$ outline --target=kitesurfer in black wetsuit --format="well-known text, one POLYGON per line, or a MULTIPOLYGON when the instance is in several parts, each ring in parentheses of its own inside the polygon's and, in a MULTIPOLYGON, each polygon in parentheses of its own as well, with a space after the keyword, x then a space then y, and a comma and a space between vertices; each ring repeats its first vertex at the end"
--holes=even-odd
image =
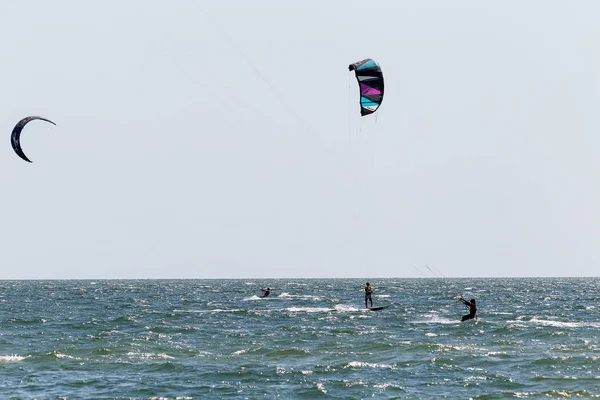
POLYGON ((370 303, 372 309, 373 306, 372 295, 372 287, 371 287, 369 282, 366 282, 365 291, 365 308, 369 308, 367 306, 367 302, 369 299, 370 303))
POLYGON ((463 316, 461 320, 461 321, 465 321, 471 319, 476 318, 476 314, 477 310, 476 301, 475 299, 471 299, 470 301, 466 301, 461 296, 458 300, 467 306, 469 307, 469 314, 463 316))
POLYGON ((263 295, 259 297, 263 298, 268 297, 270 294, 270 288, 266 288, 268 289, 261 289, 261 290, 263 293, 263 295))

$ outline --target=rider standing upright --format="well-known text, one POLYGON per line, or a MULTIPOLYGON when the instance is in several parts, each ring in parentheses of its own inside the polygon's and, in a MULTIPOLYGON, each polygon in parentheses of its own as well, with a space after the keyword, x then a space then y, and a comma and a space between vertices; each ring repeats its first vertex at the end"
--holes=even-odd
POLYGON ((368 308, 367 303, 369 300, 370 302, 371 308, 373 307, 372 294, 372 287, 371 287, 369 282, 366 282, 365 291, 365 308, 368 308))

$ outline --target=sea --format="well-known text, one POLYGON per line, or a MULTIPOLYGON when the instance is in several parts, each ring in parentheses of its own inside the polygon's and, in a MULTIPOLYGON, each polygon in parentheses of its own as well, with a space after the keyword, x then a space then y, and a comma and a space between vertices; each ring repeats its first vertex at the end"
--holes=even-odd
POLYGON ((380 312, 364 309, 364 279, 124 280, 46 280, 0 281, 0 398, 5 399, 476 399, 600 398, 600 278, 390 279, 368 278, 373 288, 374 306, 390 306, 380 312), (456 299, 461 296, 478 300, 478 319, 459 322, 468 309, 456 299), (270 297, 260 299, 260 288, 271 287, 270 297))

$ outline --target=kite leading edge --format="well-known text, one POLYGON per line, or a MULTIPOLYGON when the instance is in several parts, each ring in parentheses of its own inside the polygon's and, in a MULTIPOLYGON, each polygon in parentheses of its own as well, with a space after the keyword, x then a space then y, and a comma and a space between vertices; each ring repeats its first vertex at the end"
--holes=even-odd
POLYGON ((31 163, 31 162, 24 153, 21 147, 20 141, 20 137, 22 129, 31 121, 36 120, 42 120, 56 125, 55 123, 48 119, 38 116, 29 116, 19 121, 13 129, 11 136, 11 144, 13 149, 18 156, 24 160, 31 163))

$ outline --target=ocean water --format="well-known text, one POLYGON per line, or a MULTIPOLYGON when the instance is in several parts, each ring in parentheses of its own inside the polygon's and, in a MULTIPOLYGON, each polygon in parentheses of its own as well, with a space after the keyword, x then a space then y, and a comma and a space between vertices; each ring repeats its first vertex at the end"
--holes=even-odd
POLYGON ((375 305, 391 305, 379 312, 364 310, 363 291, 364 279, 203 280, 20 281, 0 281, 0 398, 28 399, 271 399, 454 398, 495 399, 518 398, 600 398, 600 278, 521 279, 372 279, 375 305), (460 295, 478 299, 479 320, 460 322, 467 309, 455 300, 460 295), (260 286, 273 288, 270 298, 260 299, 260 286))

